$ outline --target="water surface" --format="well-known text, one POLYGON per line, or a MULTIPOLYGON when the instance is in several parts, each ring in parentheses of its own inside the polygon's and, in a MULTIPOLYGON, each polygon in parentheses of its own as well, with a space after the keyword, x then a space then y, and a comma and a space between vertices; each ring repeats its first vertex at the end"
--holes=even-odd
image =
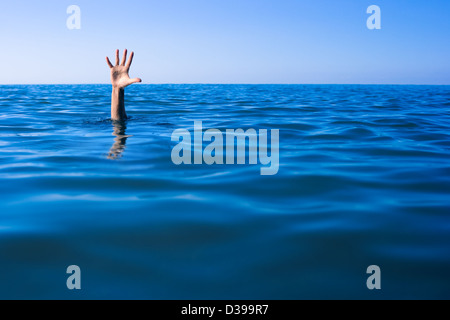
POLYGON ((131 119, 121 124, 109 121, 110 85, 40 85, 36 86, 0 86, 0 298, 63 299, 94 298, 183 299, 419 298, 450 298, 450 86, 239 85, 135 85, 126 90, 127 111, 131 119), (260 176, 260 165, 206 165, 176 166, 171 162, 172 132, 180 127, 193 131, 194 120, 202 120, 204 129, 280 129, 280 169, 276 176, 260 176), (82 291, 74 292, 66 289, 66 268, 74 263, 82 269, 82 291), (368 291, 366 268, 378 264, 382 270, 382 291, 368 291))

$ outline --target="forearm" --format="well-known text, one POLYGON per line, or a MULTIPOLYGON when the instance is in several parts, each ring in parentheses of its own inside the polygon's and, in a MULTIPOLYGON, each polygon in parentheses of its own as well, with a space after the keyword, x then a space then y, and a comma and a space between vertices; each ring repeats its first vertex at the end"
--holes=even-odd
POLYGON ((124 92, 124 88, 121 88, 113 87, 112 91, 111 106, 111 119, 114 120, 123 120, 127 118, 127 116, 125 110, 124 92))

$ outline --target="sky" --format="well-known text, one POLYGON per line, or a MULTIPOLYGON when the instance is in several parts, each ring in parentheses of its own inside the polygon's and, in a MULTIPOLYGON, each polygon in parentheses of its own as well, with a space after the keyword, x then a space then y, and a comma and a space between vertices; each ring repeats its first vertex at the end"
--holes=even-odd
POLYGON ((130 0, 124 1, 106 0, 16 0, 2 2, 0 9, 0 59, 3 63, 0 69, 0 84, 52 84, 109 83, 109 69, 104 61, 107 54, 113 61, 115 49, 127 49, 136 53, 129 76, 142 78, 144 83, 234 83, 363 84, 450 84, 450 0, 191 0, 130 0), (370 15, 366 11, 371 4, 381 7, 381 30, 369 30, 365 24, 370 15), (65 24, 70 15, 66 11, 71 4, 81 8, 81 29, 69 30, 65 24))

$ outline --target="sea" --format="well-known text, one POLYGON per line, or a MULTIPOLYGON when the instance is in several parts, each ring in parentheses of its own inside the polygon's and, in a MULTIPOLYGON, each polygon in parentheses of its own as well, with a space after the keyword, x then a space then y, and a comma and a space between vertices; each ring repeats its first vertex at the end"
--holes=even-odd
POLYGON ((303 299, 450 299, 450 86, 336 85, 138 85, 126 88, 126 106, 129 119, 125 121, 110 121, 111 86, 107 85, 1 85, 0 93, 0 299, 187 299, 191 300, 244 299, 294 300, 303 299), (279 163, 277 174, 261 175, 262 164, 173 163, 172 152, 179 142, 171 139, 178 128, 193 134, 195 121, 202 121, 203 131, 214 129, 224 133, 229 129, 279 132, 279 163), (70 271, 70 266, 79 267, 76 279, 70 271), (68 288, 77 281, 80 289, 68 288))

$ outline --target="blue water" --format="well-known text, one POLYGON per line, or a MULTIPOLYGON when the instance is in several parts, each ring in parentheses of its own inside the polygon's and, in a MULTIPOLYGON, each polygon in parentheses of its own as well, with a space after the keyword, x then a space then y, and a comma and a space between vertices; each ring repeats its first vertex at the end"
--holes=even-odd
POLYGON ((402 298, 450 298, 450 86, 248 85, 134 85, 126 90, 127 111, 131 119, 122 124, 109 121, 110 85, 43 85, 38 86, 0 86, 0 298, 63 299, 93 298, 182 299, 250 299, 355 298, 359 299, 402 298), (174 165, 171 160, 172 132, 180 128, 193 130, 194 120, 202 120, 204 129, 280 129, 280 167, 277 176, 261 176, 260 165, 174 165), (66 286, 66 267, 77 264, 82 269, 82 291, 69 291, 66 286), (381 266, 381 291, 368 291, 366 268, 371 265, 381 266))

